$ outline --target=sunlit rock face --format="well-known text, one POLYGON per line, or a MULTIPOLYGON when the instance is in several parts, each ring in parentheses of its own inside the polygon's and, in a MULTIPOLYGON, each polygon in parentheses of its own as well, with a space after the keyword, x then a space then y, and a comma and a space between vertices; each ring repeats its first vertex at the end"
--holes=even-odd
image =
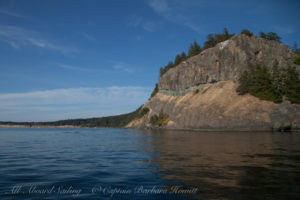
POLYGON ((242 72, 248 69, 252 65, 260 64, 261 66, 272 67, 277 60, 279 67, 296 66, 293 62, 294 53, 290 49, 289 47, 277 42, 259 38, 255 36, 237 35, 228 40, 218 44, 214 47, 205 50, 199 54, 183 62, 177 66, 167 71, 160 79, 158 85, 160 90, 184 90, 191 87, 212 82, 230 80, 236 81, 242 72))
POLYGON ((249 94, 243 95, 238 95, 236 89, 238 86, 238 79, 244 70, 249 70, 251 66, 258 64, 271 68, 277 63, 279 67, 286 67, 290 66, 295 67, 300 73, 300 66, 293 63, 294 54, 289 47, 277 42, 259 38, 255 36, 237 35, 228 40, 218 44, 215 47, 204 50, 199 54, 186 60, 175 67, 170 69, 159 79, 158 86, 158 93, 143 105, 151 111, 141 119, 135 120, 126 126, 129 127, 154 127, 149 123, 151 116, 161 113, 166 113, 169 117, 166 128, 183 129, 224 130, 277 130, 300 129, 300 105, 290 104, 286 102, 282 104, 276 104, 270 101, 263 101, 249 94))

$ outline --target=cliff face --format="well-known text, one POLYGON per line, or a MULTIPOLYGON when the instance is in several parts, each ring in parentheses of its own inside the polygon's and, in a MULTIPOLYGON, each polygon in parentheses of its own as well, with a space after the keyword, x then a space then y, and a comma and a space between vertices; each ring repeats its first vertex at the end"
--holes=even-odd
POLYGON ((237 94, 236 89, 238 85, 237 80, 243 71, 248 70, 251 65, 259 64, 268 67, 272 67, 276 59, 280 67, 295 66, 299 72, 300 68, 293 63, 294 53, 287 47, 278 42, 266 40, 255 36, 249 37, 245 35, 237 35, 228 40, 221 43, 212 48, 205 50, 198 55, 192 57, 166 72, 160 79, 158 83, 159 92, 147 102, 144 106, 150 109, 150 112, 142 118, 133 121, 126 126, 130 128, 145 127, 152 127, 149 123, 151 116, 157 115, 161 112, 170 116, 166 128, 187 129, 222 130, 258 130, 285 129, 289 128, 300 129, 300 105, 292 105, 287 102, 280 104, 276 104, 269 101, 262 101, 255 97, 248 94, 242 96, 237 94))
POLYGON ((231 38, 231 39, 218 44, 216 47, 208 49, 180 64, 174 68, 171 69, 161 77, 158 83, 159 90, 184 90, 188 88, 202 84, 218 81, 233 80, 237 80, 241 73, 249 68, 250 65, 260 64, 267 67, 272 67, 276 59, 281 67, 294 66, 293 60, 294 54, 289 47, 277 42, 259 38, 255 36, 249 37, 245 35, 238 35, 231 38))

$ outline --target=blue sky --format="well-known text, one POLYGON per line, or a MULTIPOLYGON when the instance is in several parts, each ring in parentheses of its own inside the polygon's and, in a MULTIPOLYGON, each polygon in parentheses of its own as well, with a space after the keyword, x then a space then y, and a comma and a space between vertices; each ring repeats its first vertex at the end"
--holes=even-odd
POLYGON ((247 28, 257 34, 261 31, 267 32, 272 31, 278 33, 282 38, 283 43, 291 46, 295 40, 300 47, 300 1, 294 0, 272 0, 266 1, 258 0, 240 1, 212 0, 208 1, 198 0, 112 0, 108 1, 96 0, 42 0, 30 0, 22 1, 0 0, 0 121, 43 121, 87 117, 95 117, 119 114, 133 111, 148 99, 159 75, 159 68, 165 65, 182 51, 186 51, 191 43, 196 39, 202 46, 207 34, 221 32, 225 26, 230 32, 239 33, 241 29, 247 28))

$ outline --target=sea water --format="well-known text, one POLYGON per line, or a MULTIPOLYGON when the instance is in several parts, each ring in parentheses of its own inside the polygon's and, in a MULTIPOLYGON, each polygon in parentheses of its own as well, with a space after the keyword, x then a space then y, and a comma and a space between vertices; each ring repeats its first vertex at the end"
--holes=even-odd
POLYGON ((300 133, 243 132, 215 132, 119 129, 97 128, 64 129, 54 128, 0 128, 0 199, 163 199, 296 199, 300 197, 300 133))

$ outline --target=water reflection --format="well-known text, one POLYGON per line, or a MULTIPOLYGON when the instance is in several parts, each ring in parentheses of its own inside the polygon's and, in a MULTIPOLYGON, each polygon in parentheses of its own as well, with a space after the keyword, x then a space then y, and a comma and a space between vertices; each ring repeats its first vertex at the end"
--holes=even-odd
POLYGON ((246 132, 224 132, 220 133, 214 132, 176 131, 164 130, 143 132, 142 134, 147 134, 152 135, 145 142, 147 151, 152 153, 149 166, 159 171, 160 178, 175 182, 182 183, 188 188, 198 187, 199 191, 197 195, 189 195, 190 197, 198 199, 297 199, 300 195, 300 138, 299 133, 284 134, 280 133, 246 132))

